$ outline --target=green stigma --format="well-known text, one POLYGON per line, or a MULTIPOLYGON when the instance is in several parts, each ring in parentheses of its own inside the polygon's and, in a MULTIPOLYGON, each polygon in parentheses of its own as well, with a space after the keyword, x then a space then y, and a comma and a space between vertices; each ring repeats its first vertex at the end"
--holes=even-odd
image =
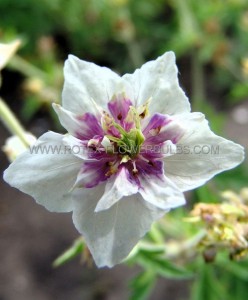
POLYGON ((112 127, 113 126, 118 130, 120 134, 120 138, 119 138, 109 135, 106 136, 110 141, 115 143, 119 154, 123 156, 123 162, 125 162, 137 156, 140 151, 140 149, 145 139, 145 138, 141 130, 141 126, 140 121, 141 117, 138 113, 138 112, 134 107, 130 107, 129 112, 127 118, 129 123, 131 121, 134 125, 135 126, 128 131, 127 131, 119 124, 117 123, 113 120, 111 123, 112 127))

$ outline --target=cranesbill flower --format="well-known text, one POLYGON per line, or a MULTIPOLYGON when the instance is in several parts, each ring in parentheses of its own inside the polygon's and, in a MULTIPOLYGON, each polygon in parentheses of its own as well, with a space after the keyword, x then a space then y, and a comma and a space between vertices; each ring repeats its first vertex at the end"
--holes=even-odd
POLYGON ((234 167, 243 160, 243 147, 216 135, 211 131, 203 114, 190 112, 190 105, 187 98, 178 83, 174 53, 168 52, 155 60, 148 62, 131 74, 127 74, 121 77, 107 68, 83 61, 71 55, 65 64, 64 72, 65 80, 62 98, 62 105, 53 105, 61 123, 69 134, 62 135, 52 132, 46 133, 39 138, 34 148, 17 158, 4 173, 4 178, 9 184, 34 197, 38 203, 55 212, 66 212, 73 211, 73 221, 79 232, 83 235, 98 266, 112 266, 124 259, 142 236, 148 231, 152 223, 161 217, 172 208, 185 204, 183 192, 198 187, 220 172, 234 167))

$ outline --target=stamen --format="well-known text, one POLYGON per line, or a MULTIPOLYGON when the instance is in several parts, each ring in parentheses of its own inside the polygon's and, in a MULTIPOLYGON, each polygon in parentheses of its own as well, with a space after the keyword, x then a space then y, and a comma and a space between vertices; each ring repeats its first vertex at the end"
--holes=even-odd
POLYGON ((152 161, 148 161, 148 164, 153 167, 154 167, 154 163, 152 161))
POLYGON ((144 105, 141 106, 137 108, 137 112, 138 112, 140 118, 143 119, 149 115, 149 111, 148 108, 151 101, 151 98, 149 98, 144 105))
POLYGON ((140 159, 148 163, 149 163, 149 160, 144 157, 141 155, 140 154, 139 159, 140 159))
POLYGON ((159 134, 161 129, 161 126, 157 126, 159 127, 150 130, 149 133, 153 136, 155 136, 159 134))
POLYGON ((112 162, 106 162, 106 166, 109 166, 109 169, 105 174, 106 177, 109 177, 114 174, 117 173, 118 168, 118 164, 115 162, 116 163, 112 162))
POLYGON ((95 150, 96 150, 99 145, 99 139, 93 139, 95 138, 91 139, 90 139, 87 144, 87 147, 91 148, 95 150))
POLYGON ((139 117, 142 119, 144 119, 146 115, 146 112, 144 110, 140 115, 139 113, 139 117))
POLYGON ((103 130, 108 131, 111 127, 112 125, 113 127, 113 121, 114 121, 112 117, 105 111, 103 111, 101 121, 102 126, 103 130))
POLYGON ((138 172, 138 170, 137 170, 135 161, 132 162, 133 166, 133 170, 132 171, 133 175, 136 175, 138 172))

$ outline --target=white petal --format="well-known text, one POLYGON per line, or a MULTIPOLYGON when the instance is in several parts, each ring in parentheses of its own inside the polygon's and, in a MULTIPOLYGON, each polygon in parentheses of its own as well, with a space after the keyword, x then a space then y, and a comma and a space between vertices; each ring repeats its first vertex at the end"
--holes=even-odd
POLYGON ((92 99, 99 105, 105 109, 107 108, 107 102, 111 100, 112 96, 121 88, 120 92, 125 91, 124 82, 121 77, 106 67, 101 67, 89 62, 81 60, 74 56, 70 55, 65 64, 64 71, 65 80, 62 97, 64 108, 69 110, 75 113, 80 114, 87 112, 95 113, 97 108, 96 108, 91 99, 92 99))
POLYGON ((113 147, 111 142, 110 141, 107 137, 108 136, 104 136, 103 140, 102 140, 101 144, 104 148, 105 150, 112 149, 112 147, 113 147))
POLYGON ((174 183, 164 176, 160 179, 149 178, 144 176, 141 181, 142 188, 138 191, 146 201, 151 204, 159 208, 167 211, 171 209, 185 204, 185 199, 183 194, 177 187, 174 183))
POLYGON ((107 174, 110 170, 109 161, 108 159, 104 159, 100 160, 93 160, 84 162, 79 173, 76 181, 74 187, 93 188, 101 183, 106 181, 108 179, 107 174))
POLYGON ((53 103, 52 105, 54 109, 58 116, 59 120, 61 124, 71 135, 75 135, 76 132, 80 131, 82 124, 77 118, 77 115, 65 109, 61 106, 59 104, 53 103))
POLYGON ((65 134, 63 138, 63 143, 68 146, 68 153, 70 148, 70 150, 71 154, 76 156, 84 160, 96 160, 94 159, 90 159, 89 157, 89 153, 88 148, 83 145, 81 140, 80 140, 69 134, 65 134))
POLYGON ((38 203, 46 207, 49 211, 64 212, 71 211, 72 207, 71 196, 69 192, 75 181, 81 165, 81 160, 73 155, 67 153, 62 142, 63 136, 52 132, 48 132, 41 136, 35 145, 32 147, 33 153, 28 150, 17 158, 4 173, 4 180, 14 187, 34 197, 37 202, 38 203), (37 150, 37 154, 35 154, 35 150, 37 150))
POLYGON ((163 153, 163 157, 166 157, 171 156, 175 154, 176 154, 177 149, 175 144, 173 143, 169 140, 165 142, 164 142, 161 147, 161 152, 163 153))
POLYGON ((185 127, 185 133, 177 145, 177 154, 169 157, 165 158, 164 162, 165 168, 165 175, 169 178, 183 191, 189 190, 200 186, 217 174, 221 172, 235 167, 243 161, 244 157, 244 148, 241 146, 214 134, 210 129, 204 115, 200 113, 193 113, 189 114, 181 114, 176 117, 179 122, 185 127))
POLYGON ((149 209, 138 194, 128 197, 123 198, 109 209, 99 212, 94 212, 96 206, 99 199, 104 191, 104 185, 100 185, 93 189, 83 189, 75 191, 73 218, 75 226, 84 237, 89 248, 98 267, 106 266, 111 267, 120 262, 126 257, 139 240, 150 228, 152 222, 163 216, 164 212, 155 208, 153 209, 149 209))
POLYGON ((188 100, 183 91, 179 85, 177 75, 178 71, 175 62, 175 56, 173 52, 168 52, 153 61, 150 61, 144 64, 141 68, 136 70, 133 74, 127 74, 122 77, 133 87, 134 100, 137 107, 143 104, 150 98, 152 98, 149 108, 151 115, 156 112, 159 113, 173 115, 179 113, 190 111, 190 105, 188 100))
POLYGON ((53 103, 53 107, 57 114, 62 125, 70 134, 79 138, 82 140, 88 140, 92 138, 96 135, 103 135, 103 131, 101 127, 101 125, 96 116, 90 113, 86 113, 82 115, 77 115, 65 109, 61 106, 57 104, 53 103))
POLYGON ((131 183, 128 179, 129 172, 124 166, 119 173, 115 176, 110 177, 107 182, 104 194, 103 195, 99 201, 96 207, 95 212, 97 212, 108 209, 117 202, 123 197, 125 196, 129 196, 137 193, 138 191, 138 186, 135 184, 131 183))

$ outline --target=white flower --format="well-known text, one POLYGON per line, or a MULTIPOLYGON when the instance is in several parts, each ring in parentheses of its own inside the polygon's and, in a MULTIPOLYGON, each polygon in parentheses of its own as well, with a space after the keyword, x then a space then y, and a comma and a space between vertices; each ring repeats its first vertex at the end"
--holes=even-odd
POLYGON ((182 192, 198 187, 221 171, 233 168, 243 160, 243 147, 216 135, 210 129, 202 113, 190 113, 190 105, 178 82, 174 54, 169 52, 153 61, 148 62, 131 74, 127 74, 121 77, 107 68, 83 61, 70 55, 64 67, 65 81, 62 97, 64 107, 54 104, 54 108, 57 113, 61 123, 69 133, 65 135, 49 132, 40 137, 36 145, 36 153, 31 149, 16 159, 4 173, 4 178, 9 184, 34 197, 39 204, 44 205, 49 211, 64 212, 73 211, 73 220, 76 227, 85 239, 97 265, 111 267, 126 257, 138 241, 149 229, 152 222, 160 218, 171 209, 186 203, 182 192))

